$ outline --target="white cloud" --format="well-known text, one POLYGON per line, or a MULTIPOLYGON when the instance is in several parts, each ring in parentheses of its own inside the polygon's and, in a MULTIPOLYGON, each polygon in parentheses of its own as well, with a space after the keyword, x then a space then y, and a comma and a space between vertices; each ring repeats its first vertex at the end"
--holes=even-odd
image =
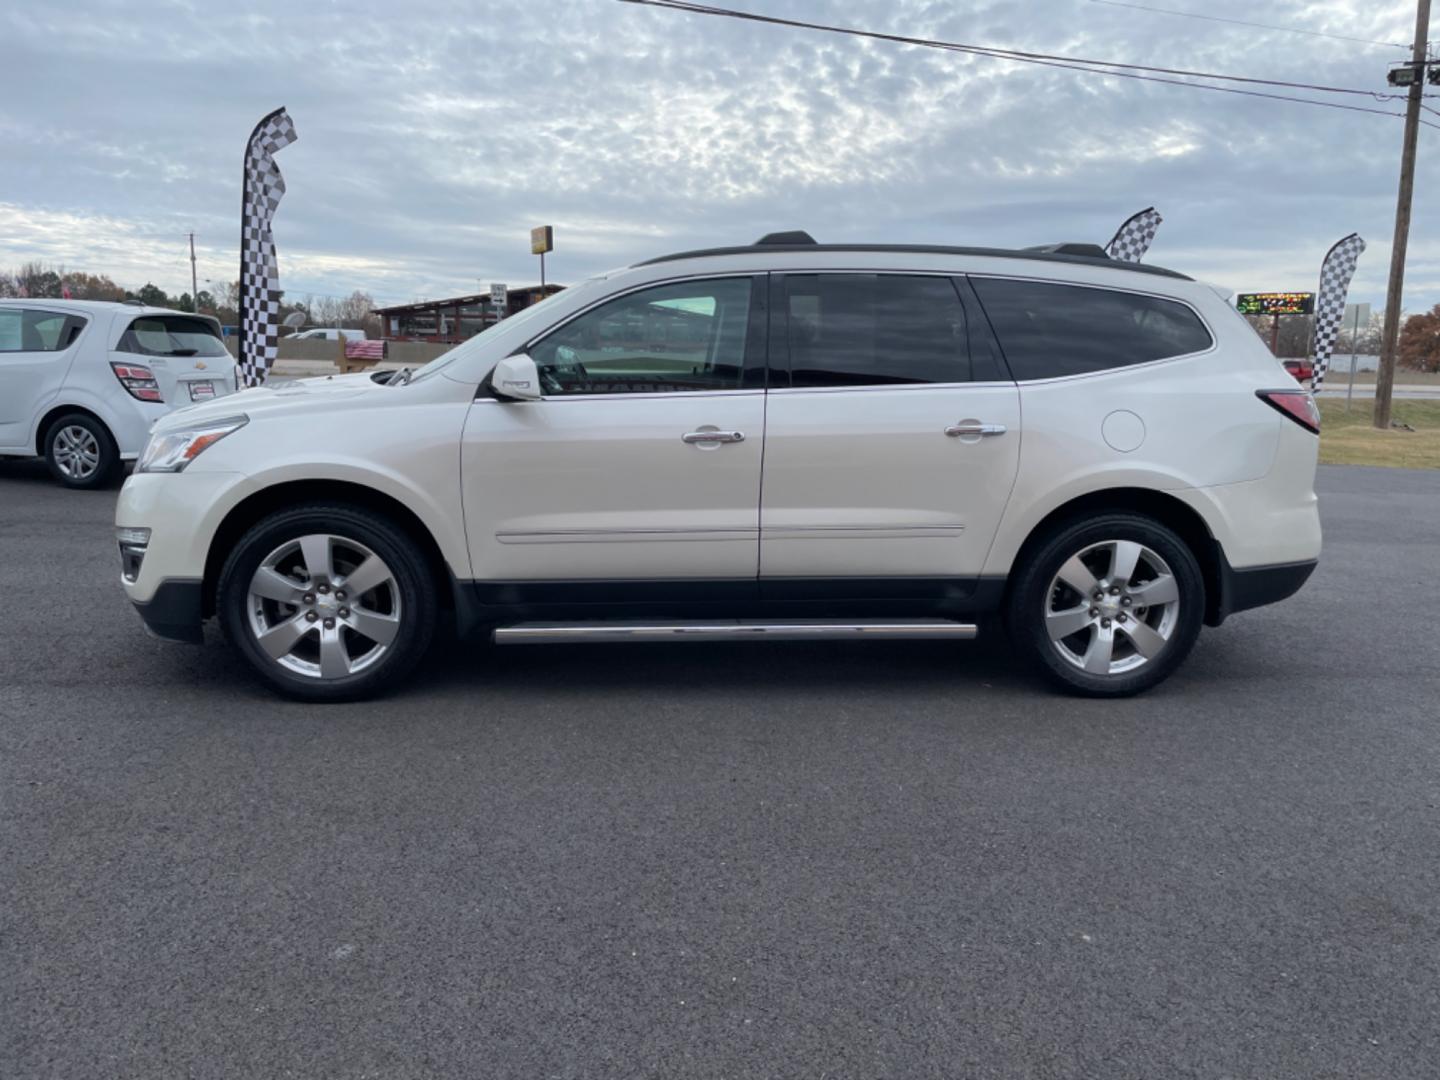
MULTIPOLYGON (((1178 269, 1248 287, 1307 287, 1331 241, 1356 228, 1371 242, 1352 291, 1363 300, 1383 298, 1401 125, 1394 120, 637 7, 600 0, 494 0, 478 18, 441 3, 327 6, 282 4, 155 6, 79 0, 62 8, 18 4, 0 14, 10 92, 0 103, 0 267, 37 257, 175 291, 189 286, 185 233, 198 233, 202 278, 235 276, 241 150, 254 120, 280 103, 288 106, 301 138, 278 157, 290 188, 274 226, 287 291, 342 295, 361 287, 388 301, 473 291, 481 281, 534 279, 527 228, 552 222, 558 235, 549 275, 564 281, 665 250, 747 241, 772 228, 805 227, 820 238, 1020 245, 1066 239, 1104 241, 1123 216, 1153 202, 1167 217, 1152 257, 1178 269)), ((1383 89, 1389 51, 1070 0, 980 0, 972 5, 912 0, 857 7, 832 0, 734 0, 753 10, 1019 48, 1383 89)), ((1412 32, 1409 0, 1271 4, 1261 21, 1402 42, 1412 32)), ((1422 182, 1413 225, 1407 306, 1440 300, 1440 205, 1422 182)), ((1256 19, 1252 6, 1225 0, 1207 12, 1256 19)), ((1435 162, 1437 132, 1422 131, 1421 171, 1435 162)))

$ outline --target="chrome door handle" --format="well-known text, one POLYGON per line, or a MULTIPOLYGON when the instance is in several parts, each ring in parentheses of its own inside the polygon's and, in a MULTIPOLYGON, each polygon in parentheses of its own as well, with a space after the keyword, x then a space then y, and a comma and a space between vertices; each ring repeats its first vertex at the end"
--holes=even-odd
POLYGON ((950 437, 981 436, 985 437, 1002 435, 1006 433, 1007 429, 1005 425, 967 422, 950 426, 945 429, 945 434, 950 437))
POLYGON ((707 443, 736 443, 743 442, 745 437, 742 431, 698 430, 690 432, 681 436, 683 442, 688 444, 707 443))

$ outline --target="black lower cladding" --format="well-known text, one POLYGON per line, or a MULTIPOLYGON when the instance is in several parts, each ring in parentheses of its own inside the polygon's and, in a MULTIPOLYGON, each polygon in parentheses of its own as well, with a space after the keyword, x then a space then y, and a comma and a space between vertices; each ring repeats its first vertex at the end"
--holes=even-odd
POLYGON ((1005 583, 1003 578, 938 579, 934 578, 787 578, 783 579, 693 580, 626 580, 471 582, 468 587, 478 606, 479 621, 489 623, 543 619, 576 620, 654 618, 808 618, 963 617, 994 611, 1001 605, 1005 583))
POLYGON ((136 602, 135 606, 148 629, 159 637, 198 644, 203 641, 202 581, 186 579, 168 579, 161 582, 151 600, 145 603, 136 602))
POLYGON ((1312 560, 1242 569, 1232 568, 1222 551, 1219 558, 1220 586, 1219 606, 1214 618, 1207 620, 1211 625, 1218 625, 1224 618, 1235 613, 1278 602, 1295 594, 1306 582, 1317 566, 1317 560, 1312 560))

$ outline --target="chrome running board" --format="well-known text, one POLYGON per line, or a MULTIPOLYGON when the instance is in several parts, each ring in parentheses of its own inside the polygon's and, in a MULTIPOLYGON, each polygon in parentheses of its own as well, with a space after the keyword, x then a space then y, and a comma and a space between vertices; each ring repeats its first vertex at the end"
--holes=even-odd
POLYGON ((840 621, 800 620, 754 622, 734 620, 523 623, 495 628, 494 639, 497 644, 551 644, 573 642, 627 642, 638 643, 686 641, 791 641, 871 638, 876 639, 974 639, 977 635, 976 625, 941 619, 840 621))

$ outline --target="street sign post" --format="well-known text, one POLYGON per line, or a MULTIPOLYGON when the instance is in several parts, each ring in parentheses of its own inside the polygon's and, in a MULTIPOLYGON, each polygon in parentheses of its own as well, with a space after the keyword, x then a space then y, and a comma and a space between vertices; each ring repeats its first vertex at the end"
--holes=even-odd
POLYGON ((545 299, 545 254, 554 249, 553 226, 546 225, 532 228, 531 233, 531 251, 540 257, 540 273, 541 299, 545 299))
POLYGON ((507 285, 503 283, 492 283, 490 287, 490 300, 491 308, 497 322, 505 317, 508 311, 508 294, 507 285))
POLYGON ((1353 395, 1356 372, 1356 341, 1358 334, 1358 327, 1362 321, 1368 323, 1371 315, 1371 306, 1367 303, 1347 304, 1343 323, 1351 325, 1351 350, 1350 381, 1347 390, 1346 412, 1350 411, 1353 395))

